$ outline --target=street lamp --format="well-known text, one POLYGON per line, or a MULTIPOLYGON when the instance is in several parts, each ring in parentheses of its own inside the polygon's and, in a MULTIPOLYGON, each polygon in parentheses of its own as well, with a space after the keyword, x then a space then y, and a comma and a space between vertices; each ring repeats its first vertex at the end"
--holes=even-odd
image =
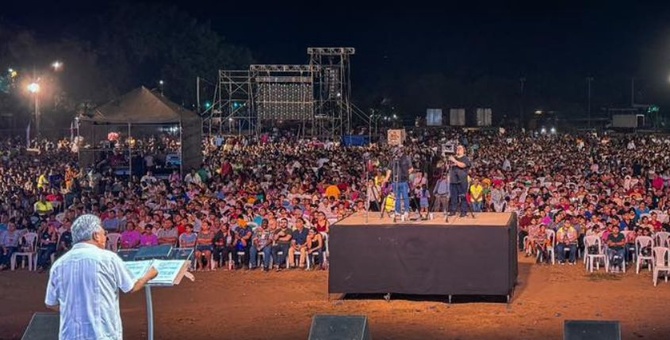
POLYGON ((161 95, 163 95, 164 80, 163 82, 163 80, 159 80, 159 82, 158 82, 161 95))
POLYGON ((27 87, 28 91, 32 93, 34 97, 34 105, 35 125, 36 135, 39 136, 40 134, 40 120, 41 120, 39 108, 39 97, 40 85, 36 82, 32 82, 34 83, 30 83, 27 87))
POLYGON ((63 63, 60 61, 54 61, 51 66, 55 70, 53 71, 58 71, 63 67, 63 63))

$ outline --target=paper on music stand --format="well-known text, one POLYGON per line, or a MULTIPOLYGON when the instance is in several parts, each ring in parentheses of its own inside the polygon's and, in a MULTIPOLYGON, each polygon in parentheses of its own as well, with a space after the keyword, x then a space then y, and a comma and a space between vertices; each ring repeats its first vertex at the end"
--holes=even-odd
POLYGON ((152 260, 147 260, 143 261, 134 261, 124 262, 131 275, 133 279, 137 280, 143 277, 147 273, 154 261, 152 260))
POLYGON ((126 267, 130 272, 132 277, 136 280, 142 278, 149 270, 153 266, 158 271, 158 275, 152 280, 147 283, 151 285, 162 286, 169 286, 179 284, 187 269, 189 262, 182 260, 145 260, 143 261, 139 261, 125 262, 126 267))
POLYGON ((149 280, 149 284, 154 285, 174 285, 179 284, 180 281, 188 267, 189 262, 182 260, 153 260, 153 266, 157 269, 158 273, 157 277, 150 281, 149 280))

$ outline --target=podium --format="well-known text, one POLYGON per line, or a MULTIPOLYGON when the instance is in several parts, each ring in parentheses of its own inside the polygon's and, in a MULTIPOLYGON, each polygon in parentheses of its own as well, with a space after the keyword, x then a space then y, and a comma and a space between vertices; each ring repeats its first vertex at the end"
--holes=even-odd
POLYGON ((194 276, 188 272, 193 254, 193 248, 174 248, 170 246, 162 245, 161 246, 147 247, 136 250, 119 251, 119 255, 124 261, 128 270, 135 279, 142 278, 152 266, 158 271, 158 275, 145 285, 145 290, 147 310, 148 332, 148 340, 154 340, 154 328, 152 294, 152 287, 171 287, 179 284, 184 277, 194 281, 194 276))

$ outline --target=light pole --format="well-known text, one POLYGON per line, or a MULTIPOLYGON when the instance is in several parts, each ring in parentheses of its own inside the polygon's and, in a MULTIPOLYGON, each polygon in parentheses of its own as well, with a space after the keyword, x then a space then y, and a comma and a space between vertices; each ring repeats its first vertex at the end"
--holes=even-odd
POLYGON ((63 63, 60 61, 54 61, 51 66, 54 70, 55 71, 61 71, 59 70, 63 67, 63 63))
POLYGON ((523 118, 524 114, 525 85, 526 79, 524 76, 519 79, 520 83, 520 101, 519 122, 519 127, 521 130, 524 126, 523 118))
POLYGON ((159 80, 159 82, 158 82, 161 95, 162 97, 163 95, 164 82, 163 80, 159 80))
POLYGON ((591 83, 594 79, 594 78, 590 76, 586 78, 587 82, 588 101, 587 108, 587 120, 588 118, 587 125, 590 130, 591 124, 591 83))
POLYGON ((40 85, 36 82, 32 82, 34 83, 29 84, 27 88, 29 92, 33 93, 34 99, 34 107, 35 123, 35 127, 36 135, 39 136, 41 131, 40 129, 41 117, 39 107, 39 97, 40 85))

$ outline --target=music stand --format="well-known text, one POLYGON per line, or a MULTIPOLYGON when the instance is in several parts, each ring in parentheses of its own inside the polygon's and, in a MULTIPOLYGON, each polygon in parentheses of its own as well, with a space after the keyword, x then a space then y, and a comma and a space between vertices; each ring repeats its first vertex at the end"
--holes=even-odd
POLYGON ((148 333, 148 340, 154 340, 154 326, 152 296, 151 287, 171 287, 180 283, 183 277, 187 277, 194 282, 194 276, 186 270, 188 270, 193 252, 192 248, 173 248, 169 245, 160 245, 160 246, 140 248, 134 255, 133 260, 126 261, 126 266, 134 277, 138 278, 144 275, 151 266, 155 267, 159 273, 157 277, 150 281, 145 286, 145 290, 147 309, 148 333))
POLYGON ((138 249, 122 249, 117 251, 117 254, 124 262, 133 261, 135 260, 135 256, 138 251, 138 249))

